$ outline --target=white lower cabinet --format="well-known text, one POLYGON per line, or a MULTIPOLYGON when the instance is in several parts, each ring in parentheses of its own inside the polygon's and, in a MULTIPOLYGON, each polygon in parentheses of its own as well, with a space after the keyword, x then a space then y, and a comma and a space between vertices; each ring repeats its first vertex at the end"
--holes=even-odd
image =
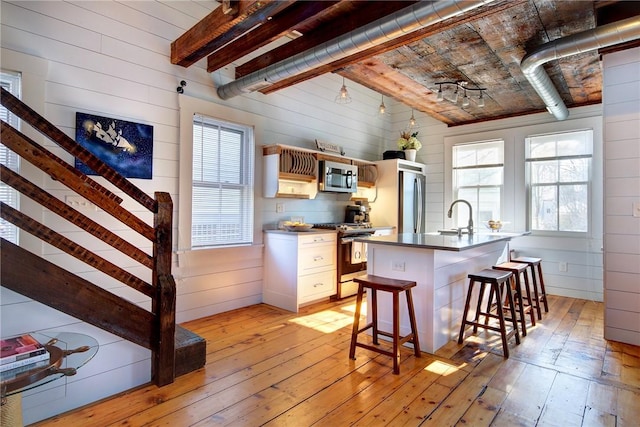
POLYGON ((296 232, 266 231, 265 236, 265 270, 263 290, 263 302, 291 311, 296 312, 301 305, 332 296, 336 293, 336 264, 337 234, 333 232, 296 232))

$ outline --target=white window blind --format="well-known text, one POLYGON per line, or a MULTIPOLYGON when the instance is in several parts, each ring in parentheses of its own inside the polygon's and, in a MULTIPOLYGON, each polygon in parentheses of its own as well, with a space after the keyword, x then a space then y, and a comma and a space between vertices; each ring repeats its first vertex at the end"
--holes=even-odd
MULTIPOLYGON (((0 74, 0 85, 15 96, 21 99, 21 74, 2 71, 0 74)), ((3 165, 16 172, 19 172, 19 157, 13 152, 0 143, 0 161, 3 165)), ((0 182, 0 200, 8 205, 18 209, 18 192, 11 187, 0 182)), ((0 218, 0 237, 17 244, 18 236, 18 229, 12 224, 0 218)), ((10 125, 19 130, 20 128, 20 120, 13 114, 8 111, 4 106, 0 105, 0 118, 10 125)))
POLYGON ((194 115, 193 128, 193 155, 191 248, 234 246, 253 244, 254 193, 254 150, 253 131, 251 127, 222 122, 202 115, 194 115))
POLYGON ((526 139, 526 153, 529 212, 529 222, 531 230, 550 231, 588 232, 589 225, 591 165, 592 153, 592 129, 530 137, 526 139))
MULTIPOLYGON (((454 199, 465 199, 473 206, 473 220, 476 225, 486 221, 501 219, 501 210, 504 175, 504 143, 501 139, 493 141, 480 142, 457 145, 453 147, 452 159, 453 177, 453 193, 454 199)), ((468 222, 468 212, 463 205, 457 204, 456 225, 463 228, 468 222)))

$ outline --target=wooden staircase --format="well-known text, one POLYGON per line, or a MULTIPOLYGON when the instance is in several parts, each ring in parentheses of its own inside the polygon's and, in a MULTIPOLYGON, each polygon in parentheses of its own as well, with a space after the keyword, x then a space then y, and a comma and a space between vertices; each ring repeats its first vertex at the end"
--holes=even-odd
POLYGON ((72 155, 153 214, 154 222, 152 227, 120 205, 123 199, 64 161, 4 121, 0 122, 2 144, 56 180, 97 206, 152 243, 153 253, 148 254, 5 166, 1 165, 0 175, 3 182, 37 203, 125 254, 151 271, 152 283, 148 283, 21 212, 3 203, 0 207, 2 218, 34 236, 132 288, 150 298, 152 302, 150 312, 4 239, 0 242, 1 262, 0 278, 2 286, 112 333, 152 351, 152 381, 159 386, 172 383, 176 377, 205 366, 206 344, 201 337, 175 324, 176 288, 171 271, 172 241, 172 201, 168 193, 156 192, 153 199, 3 88, 0 101, 5 108, 72 155))

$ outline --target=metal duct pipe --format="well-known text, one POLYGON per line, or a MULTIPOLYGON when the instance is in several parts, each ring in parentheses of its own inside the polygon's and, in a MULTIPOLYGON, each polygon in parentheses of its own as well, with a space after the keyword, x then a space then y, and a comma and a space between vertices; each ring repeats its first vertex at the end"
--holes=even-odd
POLYGON ((542 65, 549 61, 634 40, 640 38, 640 15, 619 21, 601 26, 594 29, 575 34, 543 44, 525 56, 521 62, 521 69, 525 76, 544 102, 549 112, 553 114, 557 120, 565 120, 569 114, 568 110, 561 97, 542 65))
POLYGON ((249 74, 227 84, 220 86, 217 90, 218 96, 225 100, 243 93, 248 93, 263 88, 292 76, 335 61, 396 38, 406 33, 431 25, 489 3, 494 0, 467 1, 453 0, 446 0, 434 2, 420 2, 331 40, 286 59, 249 74))

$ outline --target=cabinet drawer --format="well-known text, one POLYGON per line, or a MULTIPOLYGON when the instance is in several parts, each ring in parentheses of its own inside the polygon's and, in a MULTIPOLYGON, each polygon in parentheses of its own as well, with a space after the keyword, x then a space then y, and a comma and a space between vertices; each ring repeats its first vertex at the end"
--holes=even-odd
POLYGON ((325 246, 309 247, 299 249, 298 268, 299 274, 307 274, 312 270, 323 267, 334 268, 336 255, 336 248, 332 245, 323 245, 325 246))
POLYGON ((299 236, 299 247, 315 246, 316 245, 330 244, 335 245, 337 237, 336 233, 310 233, 299 236))
POLYGON ((330 270, 322 272, 299 277, 298 287, 299 297, 299 302, 302 303, 316 299, 333 295, 336 293, 336 270, 330 270))

